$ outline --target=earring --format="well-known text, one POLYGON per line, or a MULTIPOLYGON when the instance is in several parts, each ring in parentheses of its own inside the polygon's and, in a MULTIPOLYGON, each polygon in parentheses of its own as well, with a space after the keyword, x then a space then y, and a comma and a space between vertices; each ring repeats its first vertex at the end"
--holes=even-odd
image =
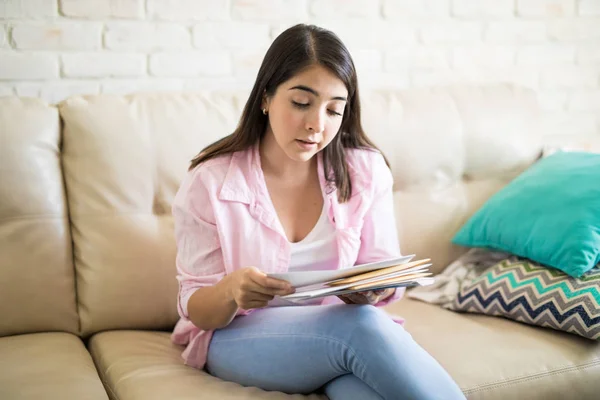
POLYGON ((265 107, 262 111, 264 115, 267 115, 267 110, 265 107))

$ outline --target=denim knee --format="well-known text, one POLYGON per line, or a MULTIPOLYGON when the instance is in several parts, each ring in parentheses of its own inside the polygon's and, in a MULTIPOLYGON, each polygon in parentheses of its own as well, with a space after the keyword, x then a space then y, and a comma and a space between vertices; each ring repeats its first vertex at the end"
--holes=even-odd
POLYGON ((386 312, 372 305, 352 305, 347 308, 345 317, 349 320, 348 325, 352 327, 352 331, 359 336, 366 337, 365 334, 369 337, 378 337, 384 335, 389 335, 389 330, 393 328, 397 325, 386 312))

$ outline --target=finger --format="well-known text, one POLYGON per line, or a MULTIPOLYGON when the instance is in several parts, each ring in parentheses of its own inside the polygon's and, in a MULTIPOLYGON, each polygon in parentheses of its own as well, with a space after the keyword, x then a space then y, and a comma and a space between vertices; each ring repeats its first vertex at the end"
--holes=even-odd
POLYGON ((247 310, 250 309, 264 308, 265 307, 268 305, 267 302, 261 301, 251 301, 247 303, 242 308, 247 310))
POLYGON ((264 286, 258 282, 254 281, 251 276, 246 282, 244 289, 249 292, 255 292, 275 296, 281 296, 290 294, 295 292, 295 289, 291 287, 284 289, 277 289, 264 286))
POLYGON ((368 304, 369 302, 368 298, 366 296, 359 294, 360 292, 356 293, 353 293, 345 295, 346 296, 348 300, 347 304, 368 304))
POLYGON ((243 308, 247 308, 249 304, 258 303, 267 303, 273 299, 273 296, 266 295, 261 293, 252 292, 248 292, 243 294, 239 300, 239 305, 240 303, 243 308))
POLYGON ((251 281, 250 286, 250 291, 261 293, 266 295, 277 296, 282 296, 296 292, 294 291, 296 290, 292 288, 284 289, 275 289, 267 287, 262 286, 259 284, 251 281))
POLYGON ((282 288, 276 288, 264 285, 259 282, 253 281, 252 284, 253 290, 261 293, 281 296, 294 293, 295 289, 290 286, 286 286, 282 288))
POLYGON ((258 301, 267 302, 273 300, 274 296, 269 294, 265 294, 260 292, 251 292, 247 294, 246 300, 249 301, 258 301))
POLYGON ((277 279, 275 278, 269 277, 263 272, 259 270, 256 270, 255 273, 251 274, 250 277, 254 282, 263 287, 272 289, 285 290, 289 290, 291 287, 290 283, 284 280, 277 279))
POLYGON ((340 295, 336 297, 340 298, 344 303, 349 304, 354 304, 351 299, 347 298, 349 297, 345 295, 340 295))

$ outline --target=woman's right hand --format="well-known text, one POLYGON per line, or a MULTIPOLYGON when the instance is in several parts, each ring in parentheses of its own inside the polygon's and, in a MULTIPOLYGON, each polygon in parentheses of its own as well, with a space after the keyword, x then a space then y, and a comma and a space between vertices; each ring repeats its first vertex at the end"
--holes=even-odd
POLYGON ((226 276, 228 289, 227 291, 231 299, 236 303, 238 307, 246 310, 265 307, 275 296, 282 296, 294 293, 295 289, 286 281, 269 277, 263 272, 255 267, 247 267, 238 270, 226 276))

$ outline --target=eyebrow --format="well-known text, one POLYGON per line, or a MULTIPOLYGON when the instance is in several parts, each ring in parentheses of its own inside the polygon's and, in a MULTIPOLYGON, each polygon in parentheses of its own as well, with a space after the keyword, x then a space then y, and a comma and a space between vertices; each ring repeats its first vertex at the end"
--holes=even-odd
MULTIPOLYGON (((302 85, 298 85, 288 89, 291 90, 300 90, 308 92, 318 97, 319 93, 315 90, 309 87, 302 85)), ((331 100, 336 100, 347 101, 347 98, 342 96, 335 96, 337 97, 332 97, 331 100)))

